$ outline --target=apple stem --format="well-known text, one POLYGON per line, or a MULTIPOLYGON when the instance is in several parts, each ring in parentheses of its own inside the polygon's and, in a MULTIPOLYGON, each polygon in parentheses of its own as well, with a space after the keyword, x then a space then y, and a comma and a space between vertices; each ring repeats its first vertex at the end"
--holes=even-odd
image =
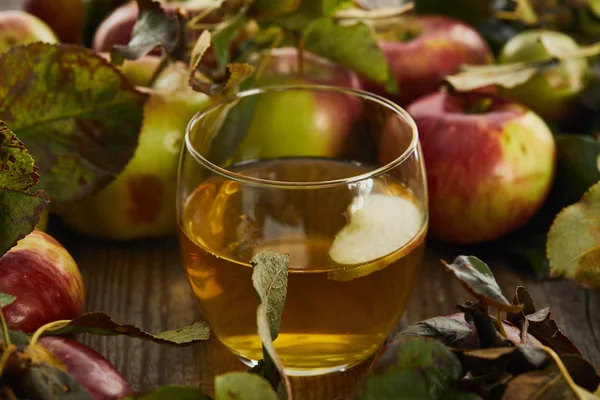
POLYGON ((153 73, 148 84, 149 87, 152 87, 160 74, 162 73, 169 64, 169 59, 168 55, 165 54, 156 68, 153 73))
POLYGON ((1 377, 3 373, 7 363, 10 358, 14 353, 18 351, 18 348, 13 344, 8 344, 10 345, 6 346, 2 355, 0 358, 0 375, 1 377))
POLYGON ((304 75, 304 60, 305 42, 302 33, 298 32, 294 32, 294 36, 296 41, 296 45, 298 50, 298 56, 297 60, 298 64, 298 71, 299 75, 304 75))
POLYGON ((37 329, 33 335, 30 341, 30 345, 36 344, 39 339, 44 332, 48 330, 55 330, 63 328, 71 322, 71 320, 57 320, 59 321, 54 321, 46 324, 37 329))

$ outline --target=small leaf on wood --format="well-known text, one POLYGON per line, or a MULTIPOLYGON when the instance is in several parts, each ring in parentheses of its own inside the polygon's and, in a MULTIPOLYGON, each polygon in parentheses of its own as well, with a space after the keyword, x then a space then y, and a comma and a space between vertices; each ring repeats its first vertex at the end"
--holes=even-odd
POLYGON ((377 38, 373 29, 362 22, 342 26, 337 24, 330 19, 324 18, 313 21, 304 31, 304 41, 306 50, 341 64, 384 86, 391 92, 397 92, 396 82, 385 57, 377 42, 377 38))
POLYGON ((585 193, 579 202, 565 208, 558 214, 548 234, 547 253, 550 263, 552 276, 558 276, 570 279, 586 287, 593 288, 600 288, 600 271, 598 267, 600 263, 600 182, 598 182, 585 193))
POLYGON ((29 189, 38 182, 39 178, 33 159, 23 144, 16 136, 4 123, 0 120, 0 257, 17 243, 21 239, 33 231, 39 220, 39 216, 43 209, 49 204, 49 200, 45 193, 39 191, 32 194, 29 189))
POLYGON ((169 55, 176 49, 180 36, 179 22, 177 18, 169 17, 158 2, 150 0, 137 0, 139 11, 137 19, 132 31, 130 42, 126 45, 114 45, 111 54, 111 61, 116 64, 121 64, 123 59, 136 60, 146 55, 155 49, 161 46, 169 55))
POLYGON ((115 322, 106 314, 99 312, 90 312, 72 320, 66 325, 59 329, 44 332, 45 335, 66 335, 80 333, 88 333, 107 336, 124 335, 163 344, 174 346, 186 346, 207 340, 211 334, 208 325, 203 322, 197 322, 189 326, 173 330, 170 330, 155 334, 148 333, 141 330, 135 326, 130 324, 119 324, 115 322))
POLYGON ((496 307, 504 311, 515 313, 520 311, 522 306, 512 304, 505 298, 492 273, 488 266, 481 260, 473 256, 458 256, 452 264, 444 263, 456 276, 464 287, 484 304, 496 307))
POLYGON ((410 337, 430 337, 438 340, 450 347, 461 347, 461 342, 475 334, 469 327, 466 322, 462 323, 452 318, 443 316, 439 316, 418 322, 410 325, 395 336, 391 342, 400 341, 410 337))
POLYGON ((122 400, 132 400, 134 399, 145 400, 212 400, 197 388, 180 386, 163 386, 146 393, 141 393, 126 397, 122 400))
POLYGON ((272 250, 263 250, 256 254, 251 261, 253 269, 252 282, 260 301, 257 311, 257 322, 258 334, 262 342, 265 355, 266 362, 273 362, 283 379, 290 398, 291 398, 290 383, 286 375, 282 364, 272 343, 278 336, 287 293, 287 284, 289 256, 278 253, 272 250))
POLYGON ((420 337, 398 341, 387 347, 383 355, 379 358, 367 378, 357 399, 364 400, 382 400, 403 398, 410 399, 436 399, 449 398, 448 393, 455 390, 457 382, 463 377, 463 370, 458 357, 439 341, 431 338, 420 337))
POLYGON ((136 90, 120 72, 103 58, 82 46, 35 43, 29 45, 16 47, 0 56, 0 118, 10 127, 31 153, 40 169, 41 179, 38 185, 48 194, 54 207, 63 208, 108 184, 119 174, 134 154, 143 118, 143 106, 148 96, 136 90))
POLYGON ((277 400, 278 398, 276 393, 273 389, 268 381, 262 377, 258 375, 246 372, 231 372, 215 377, 215 400, 277 400))

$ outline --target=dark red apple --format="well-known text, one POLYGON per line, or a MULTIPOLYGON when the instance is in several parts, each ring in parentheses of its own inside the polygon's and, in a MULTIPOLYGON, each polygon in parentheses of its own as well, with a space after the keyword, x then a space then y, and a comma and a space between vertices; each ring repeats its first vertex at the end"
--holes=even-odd
POLYGON ((386 29, 378 32, 378 43, 385 56, 397 82, 399 90, 398 94, 390 94, 382 87, 367 79, 363 79, 363 85, 368 90, 385 96, 393 100, 402 106, 424 95, 435 91, 442 85, 444 77, 457 72, 461 64, 489 64, 493 59, 491 52, 485 41, 476 30, 461 22, 450 18, 438 16, 412 16, 398 19, 397 23, 386 25, 386 29))
POLYGON ((541 207, 551 187, 554 175, 556 152, 554 140, 549 128, 539 116, 524 106, 501 97, 478 94, 467 94, 434 93, 409 105, 407 110, 416 122, 423 151, 429 194, 430 228, 432 235, 444 241, 461 244, 484 242, 496 239, 524 225, 541 207))
POLYGON ((83 32, 85 20, 84 5, 83 0, 25 0, 23 3, 23 10, 38 17, 48 24, 58 36, 61 42, 68 43, 81 43, 83 39, 83 32))
MULTIPOLYGON (((239 150, 246 154, 253 154, 259 158, 272 158, 288 156, 309 156, 334 157, 343 152, 353 123, 359 118, 362 112, 362 103, 358 98, 342 93, 323 91, 294 90, 290 91, 272 92, 261 96, 254 111, 254 116, 245 139, 239 150)), ((309 53, 304 53, 304 71, 299 72, 297 50, 293 48, 273 49, 269 55, 264 54, 253 57, 248 61, 257 66, 261 57, 266 57, 264 67, 256 77, 256 86, 317 84, 351 88, 359 88, 359 78, 346 68, 309 53)))
POLYGON ((41 326, 52 321, 75 318, 83 312, 84 306, 84 289, 82 277, 76 263, 66 249, 48 234, 36 229, 24 238, 0 259, 0 291, 17 297, 16 301, 2 310, 9 328, 13 330, 21 330, 27 333, 32 333, 41 326))
POLYGON ((107 400, 120 399, 132 394, 133 390, 131 386, 120 372, 105 358, 100 354, 74 340, 63 337, 58 337, 46 336, 39 339, 38 344, 54 354, 62 363, 66 368, 67 372, 96 400, 107 400))

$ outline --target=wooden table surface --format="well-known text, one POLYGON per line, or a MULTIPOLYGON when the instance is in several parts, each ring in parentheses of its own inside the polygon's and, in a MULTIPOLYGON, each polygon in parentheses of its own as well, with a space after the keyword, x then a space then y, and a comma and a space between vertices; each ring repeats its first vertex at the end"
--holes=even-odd
MULTIPOLYGON (((119 243, 87 238, 71 232, 53 219, 49 232, 65 245, 77 261, 84 276, 87 296, 87 311, 106 311, 120 322, 129 322, 153 332, 185 326, 201 318, 182 266, 175 237, 119 243)), ((600 368, 600 292, 587 290, 566 281, 553 281, 537 282, 525 271, 509 267, 509 263, 493 245, 483 249, 455 248, 429 242, 421 276, 408 308, 399 324, 399 329, 408 323, 456 311, 456 305, 470 298, 458 282, 440 263, 440 258, 450 261, 459 254, 473 254, 488 262, 506 295, 511 297, 516 285, 524 285, 531 293, 538 307, 551 306, 552 313, 560 326, 587 358, 600 368)), ((160 385, 170 384, 198 386, 210 393, 215 375, 228 371, 246 369, 238 360, 214 339, 188 348, 173 348, 124 337, 104 337, 81 335, 80 340, 106 356, 129 380, 136 390, 147 390, 160 385)), ((342 399, 350 397, 367 369, 365 364, 345 372, 332 374, 317 378, 292 379, 295 399, 342 399)), ((0 9, 18 8, 22 0, 0 0, 0 9)))

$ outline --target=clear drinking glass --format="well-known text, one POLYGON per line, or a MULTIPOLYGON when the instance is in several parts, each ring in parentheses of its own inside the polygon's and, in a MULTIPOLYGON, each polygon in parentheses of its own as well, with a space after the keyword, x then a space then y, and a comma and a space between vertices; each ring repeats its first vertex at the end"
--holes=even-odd
POLYGON ((249 363, 262 358, 261 342, 256 332, 256 311, 258 300, 251 281, 252 268, 249 262, 255 253, 266 248, 289 254, 290 262, 287 297, 279 335, 274 344, 287 372, 292 375, 316 375, 344 369, 363 361, 378 349, 393 329, 406 307, 421 266, 428 220, 426 183, 416 126, 408 114, 394 103, 365 92, 334 87, 302 85, 261 88, 242 92, 197 114, 188 125, 179 171, 177 208, 181 251, 191 286, 204 316, 216 337, 233 352, 249 363))

